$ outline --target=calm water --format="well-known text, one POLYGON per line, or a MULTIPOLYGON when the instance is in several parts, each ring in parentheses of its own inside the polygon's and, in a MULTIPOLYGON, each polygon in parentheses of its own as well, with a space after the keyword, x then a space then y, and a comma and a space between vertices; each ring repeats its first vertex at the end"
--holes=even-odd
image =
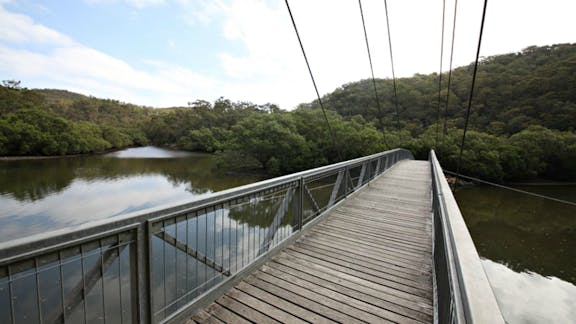
MULTIPOLYGON (((492 187, 479 186, 471 188, 459 189, 455 195, 479 253, 483 259, 483 265, 506 320, 510 323, 576 323, 576 207, 492 187)), ((576 202, 576 186, 529 186, 522 189, 576 202)))
POLYGON ((154 147, 128 149, 100 156, 94 156, 38 160, 0 161, 0 242, 16 238, 118 215, 164 204, 187 200, 214 192, 261 180, 257 177, 245 175, 230 175, 215 171, 213 156, 168 150, 154 147))

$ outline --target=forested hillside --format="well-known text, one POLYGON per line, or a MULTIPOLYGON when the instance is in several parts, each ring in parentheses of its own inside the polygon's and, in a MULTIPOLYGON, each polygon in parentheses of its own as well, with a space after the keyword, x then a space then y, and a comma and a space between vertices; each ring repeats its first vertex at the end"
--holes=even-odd
MULTIPOLYGON (((248 102, 236 102, 223 98, 211 102, 199 100, 182 107, 155 109, 90 97, 62 90, 27 90, 14 81, 6 81, 0 89, 0 155, 59 155, 100 152, 115 148, 151 144, 174 147, 193 151, 218 152, 224 164, 258 167, 275 174, 291 172, 400 146, 411 149, 419 158, 426 158, 430 148, 436 148, 443 165, 449 169, 455 169, 472 71, 472 65, 453 70, 450 92, 447 96, 447 73, 442 76, 442 90, 438 104, 438 74, 420 75, 398 79, 399 131, 397 127, 392 83, 390 79, 376 80, 383 113, 378 112, 371 80, 364 80, 343 85, 323 98, 334 134, 333 138, 329 136, 322 113, 315 102, 300 105, 295 111, 287 112, 272 104, 255 104, 248 102), (438 107, 441 112, 438 143, 436 139, 438 107), (449 102, 444 120, 444 112, 447 98, 449 102)), ((542 177, 565 180, 576 180, 576 43, 541 47, 531 47, 517 53, 484 58, 480 64, 462 172, 495 180, 523 179, 542 177)))
POLYGON ((152 113, 153 109, 140 107, 115 101, 92 98, 62 90, 32 90, 7 86, 7 81, 4 86, 0 87, 0 155, 63 155, 100 152, 111 149, 137 145, 143 145, 149 143, 142 129, 144 124, 152 113))
MULTIPOLYGON (((557 130, 574 130, 576 123, 576 44, 564 44, 551 46, 526 48, 520 52, 483 58, 479 66, 474 96, 471 123, 476 130, 498 135, 515 133, 532 125, 538 125, 557 130)), ((436 122, 438 101, 438 74, 418 75, 408 78, 396 79, 401 126, 410 130, 416 135, 424 128, 436 122)), ((322 98, 326 106, 344 116, 360 114, 370 121, 379 117, 371 79, 346 84, 322 98)), ((473 64, 453 70, 447 114, 448 125, 462 128, 463 124, 473 68, 473 64)), ((380 97, 385 125, 394 128, 395 110, 392 79, 378 79, 376 83, 380 97)), ((446 103, 448 74, 443 74, 440 102, 442 117, 446 103)), ((317 107, 317 102, 301 105, 301 107, 317 107)))

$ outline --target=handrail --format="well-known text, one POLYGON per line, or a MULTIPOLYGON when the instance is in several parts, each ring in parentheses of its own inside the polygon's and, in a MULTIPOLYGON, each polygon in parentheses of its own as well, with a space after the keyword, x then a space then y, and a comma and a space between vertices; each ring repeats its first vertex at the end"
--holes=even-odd
POLYGON ((154 323, 170 321, 213 290, 243 271, 273 248, 297 234, 304 226, 399 161, 414 158, 406 149, 395 149, 376 154, 296 173, 214 193, 205 198, 171 204, 6 242, 0 244, 0 310, 0 323, 45 322, 56 318, 63 323, 101 319, 122 318, 122 322, 154 323))
POLYGON ((204 206, 218 203, 235 197, 249 194, 280 185, 296 181, 301 178, 307 178, 315 175, 319 175, 340 169, 344 166, 354 166, 381 156, 403 151, 412 154, 408 151, 399 148, 379 153, 312 169, 241 186, 213 193, 206 197, 166 204, 109 218, 85 223, 31 236, 0 243, 0 264, 13 260, 15 255, 21 255, 25 257, 27 251, 37 251, 41 246, 54 245, 64 236, 74 235, 74 233, 89 231, 101 232, 106 229, 114 229, 139 222, 145 219, 150 219, 158 216, 184 212, 204 206), (50 239, 55 239, 55 242, 50 239))
POLYGON ((480 259, 460 211, 434 151, 431 150, 429 158, 432 176, 434 223, 434 264, 436 285, 438 300, 436 316, 436 323, 505 323, 493 292, 482 266, 480 259))

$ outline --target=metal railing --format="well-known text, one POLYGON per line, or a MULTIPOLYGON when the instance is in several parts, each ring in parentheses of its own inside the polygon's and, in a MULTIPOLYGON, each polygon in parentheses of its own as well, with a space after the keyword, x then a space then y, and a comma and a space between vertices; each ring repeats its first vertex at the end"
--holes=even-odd
POLYGON ((399 161, 412 158, 411 153, 401 148, 219 192, 200 200, 133 213, 0 244, 0 323, 150 323, 167 322, 182 314, 208 293, 264 256, 269 250, 297 233, 308 223, 399 161))
POLYGON ((439 163, 433 150, 432 150, 429 157, 432 179, 432 197, 434 217, 434 236, 433 247, 436 295, 436 304, 435 323, 504 323, 502 315, 481 263, 477 252, 463 218, 439 163))

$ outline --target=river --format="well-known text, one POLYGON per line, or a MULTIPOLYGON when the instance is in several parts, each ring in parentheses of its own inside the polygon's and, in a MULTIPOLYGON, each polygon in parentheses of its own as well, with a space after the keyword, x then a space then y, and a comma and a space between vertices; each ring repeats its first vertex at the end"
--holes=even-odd
MULTIPOLYGON (((503 189, 485 186, 458 189, 455 196, 482 260, 483 266, 507 323, 576 323, 576 207, 503 189)), ((557 198, 576 202, 576 186, 528 186, 517 188, 557 198)))
POLYGON ((153 207, 202 197, 214 192, 261 180, 262 176, 227 174, 216 169, 213 155, 169 150, 155 147, 140 147, 127 149, 102 155, 31 160, 22 160, 0 161, 0 242, 75 225, 153 207))

